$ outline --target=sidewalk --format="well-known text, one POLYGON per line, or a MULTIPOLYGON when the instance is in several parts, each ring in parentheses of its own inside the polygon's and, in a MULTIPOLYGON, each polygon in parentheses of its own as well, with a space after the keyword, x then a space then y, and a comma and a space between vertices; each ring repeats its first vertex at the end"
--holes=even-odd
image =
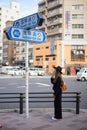
POLYGON ((2 129, 1 127, 0 130, 87 130, 87 113, 83 112, 79 112, 81 113, 78 115, 77 115, 73 112, 63 112, 63 119, 55 121, 54 122, 51 118, 53 115, 53 111, 48 111, 50 112, 46 111, 45 112, 43 111, 33 111, 29 113, 29 118, 26 118, 25 113, 24 114, 20 114, 16 112, 9 112, 0 113, 0 124, 2 125, 2 129))

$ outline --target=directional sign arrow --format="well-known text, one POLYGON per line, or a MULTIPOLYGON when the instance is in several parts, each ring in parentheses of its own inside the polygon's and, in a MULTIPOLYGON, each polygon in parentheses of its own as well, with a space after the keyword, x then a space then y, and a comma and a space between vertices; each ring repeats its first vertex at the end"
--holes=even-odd
POLYGON ((6 32, 10 40, 15 40, 19 41, 17 40, 22 41, 35 42, 40 42, 40 43, 45 41, 46 40, 46 36, 44 32, 39 30, 29 30, 16 28, 12 26, 6 31, 8 32, 6 32))
POLYGON ((40 25, 42 25, 43 19, 41 18, 40 17, 38 13, 36 13, 31 15, 30 15, 23 18, 19 19, 15 21, 14 20, 13 26, 17 28, 21 28, 24 29, 22 28, 26 29, 30 29, 40 25))

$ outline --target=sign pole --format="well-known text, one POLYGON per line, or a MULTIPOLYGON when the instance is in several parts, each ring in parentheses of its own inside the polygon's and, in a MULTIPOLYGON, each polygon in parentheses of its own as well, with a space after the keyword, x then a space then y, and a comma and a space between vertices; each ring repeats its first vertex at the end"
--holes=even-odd
POLYGON ((34 14, 26 17, 25 17, 21 19, 19 19, 15 21, 14 20, 13 26, 10 26, 6 32, 5 32, 8 38, 8 39, 13 40, 22 41, 26 41, 26 51, 25 58, 26 56, 25 60, 26 59, 25 63, 26 71, 26 85, 24 86, 26 86, 25 90, 26 88, 25 93, 25 102, 26 116, 28 119, 29 115, 29 85, 28 87, 29 83, 28 78, 29 78, 28 65, 28 42, 34 42, 32 43, 37 42, 38 44, 38 42, 42 43, 41 42, 43 43, 45 41, 46 37, 45 33, 43 31, 37 30, 30 30, 33 28, 39 26, 41 26, 43 21, 43 18, 40 18, 39 14, 37 13, 34 14))
POLYGON ((28 99, 29 95, 28 94, 29 90, 28 83, 29 85, 28 80, 28 74, 29 76, 28 71, 28 42, 26 42, 26 98, 25 96, 26 100, 26 116, 28 119, 29 115, 29 97, 28 99))

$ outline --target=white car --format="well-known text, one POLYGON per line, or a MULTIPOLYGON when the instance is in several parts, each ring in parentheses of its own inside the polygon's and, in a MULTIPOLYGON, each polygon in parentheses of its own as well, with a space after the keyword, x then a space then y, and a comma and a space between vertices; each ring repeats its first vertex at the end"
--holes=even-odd
POLYGON ((45 73, 41 68, 35 68, 35 72, 36 71, 38 76, 42 76, 46 74, 45 73))
POLYGON ((78 73, 77 71, 77 80, 84 81, 86 81, 87 79, 87 67, 84 67, 82 68, 81 69, 78 73))
POLYGON ((14 75, 20 76, 21 74, 21 70, 16 68, 14 69, 12 69, 8 71, 8 74, 13 76, 14 75))
POLYGON ((29 75, 32 76, 37 76, 38 74, 36 73, 38 72, 32 69, 29 69, 29 75))
MULTIPOLYGON (((40 68, 29 68, 29 75, 34 76, 36 76, 41 75, 41 76, 45 75, 45 72, 40 68)), ((25 70, 27 69, 23 68, 22 71, 22 75, 25 75, 26 74, 25 70)))
POLYGON ((31 71, 29 72, 33 74, 34 72, 34 75, 38 75, 39 76, 40 75, 41 76, 45 75, 45 72, 40 68, 35 67, 33 68, 28 69, 31 71))
MULTIPOLYGON (((36 71, 32 69, 29 69, 28 71, 30 76, 37 76, 38 75, 36 71)), ((26 73, 26 69, 24 68, 23 68, 21 74, 22 72, 22 74, 25 78, 26 73)))

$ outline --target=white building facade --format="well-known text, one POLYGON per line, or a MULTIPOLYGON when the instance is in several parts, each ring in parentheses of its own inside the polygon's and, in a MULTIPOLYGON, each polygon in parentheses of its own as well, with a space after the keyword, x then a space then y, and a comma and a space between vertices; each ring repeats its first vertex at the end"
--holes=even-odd
POLYGON ((17 2, 12 1, 10 4, 10 8, 2 7, 0 7, 0 63, 1 65, 3 61, 2 57, 3 51, 2 52, 3 48, 3 31, 6 26, 6 21, 13 21, 17 19, 18 19, 19 15, 19 3, 17 2))

